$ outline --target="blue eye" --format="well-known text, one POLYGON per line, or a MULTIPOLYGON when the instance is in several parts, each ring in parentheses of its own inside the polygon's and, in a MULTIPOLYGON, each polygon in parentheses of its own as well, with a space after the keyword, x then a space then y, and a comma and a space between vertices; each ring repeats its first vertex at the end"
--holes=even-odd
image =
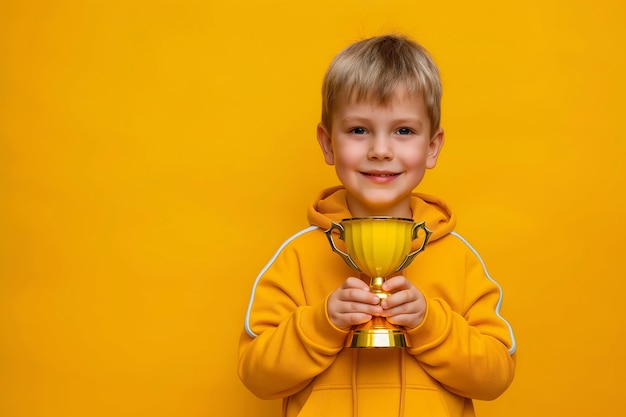
POLYGON ((351 132, 355 134, 360 135, 366 134, 366 130, 364 128, 359 127, 351 129, 351 132))
POLYGON ((397 130, 397 133, 400 135, 408 135, 412 133, 411 129, 407 128, 401 128, 397 130))

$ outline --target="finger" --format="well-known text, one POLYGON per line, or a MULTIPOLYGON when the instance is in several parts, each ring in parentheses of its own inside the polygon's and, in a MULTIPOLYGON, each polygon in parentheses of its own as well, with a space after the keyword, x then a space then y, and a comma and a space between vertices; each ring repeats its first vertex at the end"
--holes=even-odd
POLYGON ((404 314, 412 314, 418 311, 418 306, 417 302, 411 302, 407 303, 401 303, 399 304, 385 307, 384 305, 380 305, 383 309, 382 315, 385 317, 389 317, 396 316, 404 314))
POLYGON ((352 312, 336 311, 329 315, 332 322, 337 326, 341 328, 346 329, 352 326, 367 322, 372 319, 372 315, 362 312, 352 312))
POLYGON ((390 292, 396 292, 402 290, 411 288, 413 285, 406 277, 402 276, 395 276, 387 279, 383 284, 383 290, 390 292))
POLYGON ((414 328, 418 326, 423 320, 423 314, 417 313, 415 314, 404 314, 392 316, 387 318, 387 321, 392 324, 409 328, 414 328))
POLYGON ((356 277, 348 277, 344 282, 342 285, 342 288, 351 288, 360 289, 365 291, 369 291, 369 286, 362 280, 356 277))
POLYGON ((343 314, 350 314, 355 313, 373 315, 379 315, 383 314, 383 309, 380 305, 376 304, 365 303, 359 302, 345 302, 337 309, 343 314))
POLYGON ((420 292, 414 287, 403 290, 393 293, 388 297, 381 302, 381 306, 386 310, 399 306, 411 303, 418 301, 420 296, 420 292))
POLYGON ((347 288, 340 291, 338 295, 340 300, 347 303, 355 303, 369 305, 378 305, 380 301, 379 297, 369 291, 369 288, 364 289, 356 288, 347 288))
POLYGON ((347 314, 342 317, 343 321, 349 326, 353 326, 368 322, 372 319, 372 315, 365 314, 361 313, 350 313, 352 314, 347 314))

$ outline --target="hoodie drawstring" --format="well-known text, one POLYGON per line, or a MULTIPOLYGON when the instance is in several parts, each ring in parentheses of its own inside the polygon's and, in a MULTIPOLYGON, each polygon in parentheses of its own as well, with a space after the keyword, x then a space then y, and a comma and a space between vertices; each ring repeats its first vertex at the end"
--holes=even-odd
MULTIPOLYGON (((351 383, 353 408, 352 417, 358 417, 358 388, 357 379, 358 355, 359 349, 353 349, 352 358, 351 383)), ((404 417, 405 409, 406 385, 407 387, 406 378, 406 373, 404 349, 398 349, 400 357, 400 393, 398 415, 400 417, 404 417)))
POLYGON ((358 417, 358 401, 357 380, 357 376, 358 354, 358 349, 353 349, 352 360, 352 381, 351 379, 352 391, 353 413, 352 412, 353 417, 358 417))
POLYGON ((399 349, 400 359, 401 380, 400 395, 399 407, 398 416, 400 417, 404 417, 405 400, 406 392, 406 375, 405 358, 404 349, 399 349))

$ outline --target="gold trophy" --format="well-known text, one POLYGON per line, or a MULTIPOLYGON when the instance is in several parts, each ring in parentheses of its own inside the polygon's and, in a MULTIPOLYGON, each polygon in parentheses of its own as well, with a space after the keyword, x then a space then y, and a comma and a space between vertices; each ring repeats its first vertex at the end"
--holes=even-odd
MULTIPOLYGON (((325 232, 332 248, 352 269, 364 273, 370 277, 370 291, 378 296, 381 301, 391 295, 382 289, 382 285, 390 274, 398 272, 407 267, 419 253, 423 251, 429 239, 431 231, 427 229, 424 222, 417 224, 412 219, 393 217, 360 217, 344 219, 340 223, 333 222, 330 228, 325 232), (345 242, 346 252, 336 247, 333 237, 333 230, 339 231, 339 239, 345 242), (423 241, 418 249, 411 252, 413 241, 418 238, 419 230, 423 230, 423 241)), ((371 321, 353 328, 346 342, 346 346, 356 348, 401 347, 408 346, 407 337, 403 328, 392 324, 382 317, 374 317, 371 321)))

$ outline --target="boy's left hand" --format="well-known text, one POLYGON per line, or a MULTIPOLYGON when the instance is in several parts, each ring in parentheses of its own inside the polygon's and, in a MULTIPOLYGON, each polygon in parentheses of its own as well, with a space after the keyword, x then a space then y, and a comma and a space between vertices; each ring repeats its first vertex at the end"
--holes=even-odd
POLYGON ((386 280, 383 285, 383 290, 392 294, 381 302, 383 310, 382 316, 387 318, 390 323, 408 328, 413 328, 418 326, 423 320, 426 310, 426 301, 422 292, 403 276, 396 276, 386 280))

